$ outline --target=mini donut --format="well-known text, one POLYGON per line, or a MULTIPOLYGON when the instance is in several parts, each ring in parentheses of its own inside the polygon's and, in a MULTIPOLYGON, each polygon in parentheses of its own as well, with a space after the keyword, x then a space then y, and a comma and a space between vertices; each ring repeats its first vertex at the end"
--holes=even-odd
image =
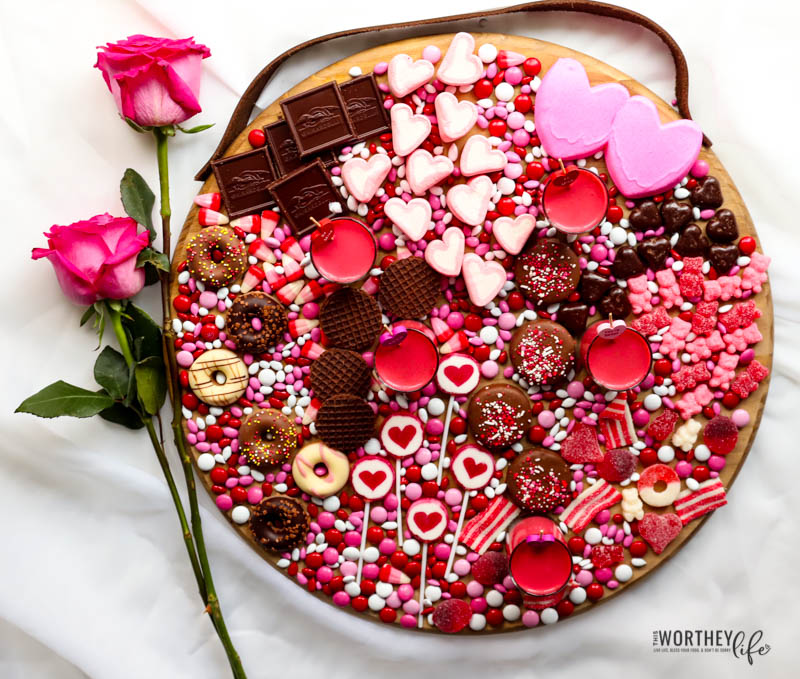
POLYGON ((680 480, 676 472, 670 467, 664 464, 655 464, 648 467, 641 473, 637 486, 641 499, 649 505, 655 507, 666 507, 672 504, 680 492, 680 480))
POLYGON ((545 320, 538 320, 524 324, 512 336, 510 352, 511 361, 518 373, 531 385, 554 384, 564 379, 573 366, 574 358, 575 342, 568 330, 558 323, 545 320))
POLYGON ((188 269, 194 279, 209 287, 218 289, 227 285, 245 272, 247 265, 247 256, 244 244, 231 229, 220 226, 213 226, 204 229, 193 236, 187 244, 187 253, 188 269))
POLYGON ((290 454, 297 444, 297 434, 293 423, 280 411, 273 409, 262 408, 254 411, 243 420, 239 432, 240 451, 247 457, 249 464, 256 466, 272 466, 280 464, 288 460, 290 454))
POLYGON ((265 499, 253 509, 249 524, 250 531, 257 542, 263 547, 271 551, 284 552, 302 544, 309 529, 309 517, 302 503, 289 497, 277 496, 265 499))
POLYGON ((565 300, 577 287, 580 277, 580 269, 578 257, 569 246, 555 239, 545 239, 538 240, 533 247, 517 256, 515 270, 515 279, 524 296, 535 303, 549 304, 565 300))
POLYGON ((217 406, 229 405, 237 401, 244 393, 247 387, 249 378, 247 368, 243 361, 234 353, 226 349, 214 349, 203 353, 199 358, 197 358, 188 370, 188 379, 190 388, 200 400, 210 405, 217 406))
POLYGON ((547 513, 560 506, 567 506, 571 499, 570 483, 573 477, 568 465, 564 461, 559 454, 540 448, 524 451, 513 460, 508 468, 506 479, 509 493, 514 503, 524 510, 533 513, 547 513))
POLYGON ((292 464, 292 475, 297 486, 302 490, 310 495, 320 498, 325 498, 335 494, 347 484, 350 473, 350 464, 347 456, 340 452, 331 448, 320 442, 305 445, 296 455, 292 464))
POLYGON ((265 352, 279 341, 288 329, 287 313, 285 308, 263 292, 254 291, 237 296, 228 313, 226 328, 228 334, 236 344, 239 351, 254 354, 260 354, 265 352))
POLYGON ((483 387, 473 394, 467 409, 469 426, 476 440, 491 450, 496 451, 507 448, 521 439, 528 431, 533 423, 530 400, 525 392, 515 385, 508 383, 495 383, 483 387))

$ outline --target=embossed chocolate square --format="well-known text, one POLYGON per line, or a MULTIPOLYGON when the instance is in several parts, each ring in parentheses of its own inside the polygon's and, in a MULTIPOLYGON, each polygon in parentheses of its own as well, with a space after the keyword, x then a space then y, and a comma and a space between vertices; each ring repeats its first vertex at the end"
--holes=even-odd
POLYGON ((360 140, 388 131, 390 127, 388 114, 383 105, 383 100, 374 76, 370 73, 339 84, 339 87, 352 123, 356 138, 360 140))
MULTIPOLYGON (((273 162, 279 176, 283 176, 293 171, 305 163, 300 156, 297 145, 287 122, 282 119, 266 125, 263 129, 267 140, 267 144, 270 149, 273 162)), ((331 151, 324 151, 318 155, 326 167, 330 167, 337 163, 335 154, 331 151)))
POLYGON ((312 163, 302 166, 289 174, 272 183, 269 188, 276 201, 281 212, 298 239, 317 228, 312 219, 319 221, 334 214, 330 207, 331 203, 340 202, 340 197, 321 161, 317 159, 312 163))
POLYGON ((282 111, 295 139, 301 157, 306 158, 324 150, 331 149, 353 139, 354 133, 339 87, 334 80, 313 89, 300 93, 281 102, 282 111))
POLYGON ((230 219, 250 214, 257 214, 262 210, 273 206, 275 202, 267 187, 276 179, 276 174, 266 147, 224 158, 211 163, 222 195, 223 205, 230 219))

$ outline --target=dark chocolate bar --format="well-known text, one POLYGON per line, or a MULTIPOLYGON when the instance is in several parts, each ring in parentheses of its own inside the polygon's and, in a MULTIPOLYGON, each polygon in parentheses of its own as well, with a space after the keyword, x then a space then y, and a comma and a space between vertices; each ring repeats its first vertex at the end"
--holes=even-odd
POLYGON ((370 73, 339 84, 339 87, 352 123, 356 138, 360 140, 383 133, 390 129, 389 118, 386 110, 383 105, 383 100, 374 76, 370 73))
POLYGON ((265 126, 263 129, 273 156, 274 163, 280 175, 285 175, 295 170, 303 164, 298 148, 288 124, 285 120, 279 120, 265 126))
POLYGON ((271 184, 269 188, 281 212, 297 238, 312 232, 316 227, 312 219, 319 221, 334 214, 329 205, 334 202, 341 203, 342 199, 333 184, 322 162, 318 159, 299 168, 271 184))
POLYGON ((294 138, 301 157, 305 158, 343 144, 354 138, 354 132, 338 86, 334 80, 313 89, 300 93, 281 102, 282 111, 294 138))
POLYGON ((257 214, 262 210, 273 206, 275 202, 267 187, 276 179, 276 174, 266 146, 251 151, 223 158, 212 163, 212 167, 223 199, 223 206, 231 220, 249 214, 257 214))

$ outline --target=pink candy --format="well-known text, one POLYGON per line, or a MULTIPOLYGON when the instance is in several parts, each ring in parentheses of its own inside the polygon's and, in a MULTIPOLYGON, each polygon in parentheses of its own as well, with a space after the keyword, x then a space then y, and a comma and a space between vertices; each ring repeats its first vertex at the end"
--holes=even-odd
POLYGON ((667 309, 674 307, 679 307, 683 302, 681 295, 682 288, 680 288, 676 279, 674 273, 671 269, 665 269, 655 273, 655 277, 659 287, 659 293, 663 306, 667 309))
POLYGON ((634 314, 638 314, 651 311, 653 307, 650 302, 653 294, 649 291, 646 273, 642 275, 628 279, 628 299, 631 305, 634 314))

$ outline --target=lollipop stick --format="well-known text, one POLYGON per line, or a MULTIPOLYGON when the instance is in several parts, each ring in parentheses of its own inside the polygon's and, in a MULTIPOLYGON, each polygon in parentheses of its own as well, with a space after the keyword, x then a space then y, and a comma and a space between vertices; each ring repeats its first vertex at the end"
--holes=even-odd
POLYGON ((440 484, 442 479, 444 459, 446 455, 446 448, 449 431, 454 400, 454 396, 451 395, 448 402, 442 439, 438 464, 437 484, 440 484))
POLYGON ((457 525, 453 541, 444 576, 445 580, 450 573, 454 560, 460 534, 463 524, 469 498, 469 491, 465 490, 457 525))
POLYGON ((427 554, 427 543, 423 542, 422 545, 422 559, 420 577, 420 583, 419 604, 420 608, 418 616, 418 628, 422 628, 423 624, 423 604, 426 576, 427 554))
POLYGON ((396 458, 396 472, 395 477, 396 483, 397 511, 397 538, 398 544, 401 548, 403 545, 403 527, 402 520, 401 497, 401 466, 400 459, 396 458))
POLYGON ((361 579, 363 564, 363 556, 366 546, 368 523, 369 523, 370 503, 368 500, 365 505, 362 527, 361 543, 360 548, 358 564, 356 579, 356 583, 359 584, 361 579))

